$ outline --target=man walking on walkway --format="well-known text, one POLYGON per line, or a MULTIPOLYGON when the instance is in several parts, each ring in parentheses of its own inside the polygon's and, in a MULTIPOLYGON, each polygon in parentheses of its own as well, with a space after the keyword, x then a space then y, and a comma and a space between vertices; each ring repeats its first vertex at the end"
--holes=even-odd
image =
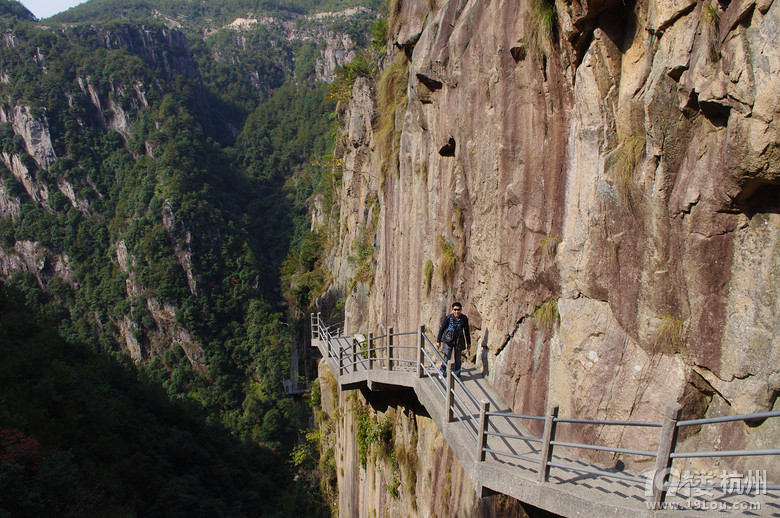
POLYGON ((454 366, 453 375, 460 377, 461 369, 461 355, 464 348, 470 349, 471 342, 470 331, 467 316, 462 314, 462 305, 458 302, 452 303, 452 313, 444 317, 437 336, 437 346, 440 350, 442 342, 444 343, 444 362, 440 368, 442 375, 446 375, 446 366, 452 355, 455 350, 454 366))

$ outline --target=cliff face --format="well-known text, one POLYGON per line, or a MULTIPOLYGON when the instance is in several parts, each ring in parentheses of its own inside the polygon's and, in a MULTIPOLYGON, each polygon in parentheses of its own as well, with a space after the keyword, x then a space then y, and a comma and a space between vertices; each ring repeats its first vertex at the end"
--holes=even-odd
MULTIPOLYGON (((453 299, 461 300, 472 324, 477 357, 493 384, 519 412, 540 414, 550 400, 560 403, 562 415, 584 418, 658 420, 667 401, 681 401, 686 419, 775 409, 780 385, 780 178, 778 48, 771 43, 780 23, 780 5, 770 0, 712 3, 655 0, 555 2, 553 38, 538 37, 538 5, 521 0, 488 3, 455 0, 435 3, 404 1, 391 10, 392 63, 404 70, 403 100, 383 105, 379 81, 379 104, 371 106, 369 85, 357 82, 349 121, 337 249, 331 262, 338 287, 347 292, 346 331, 414 330, 421 322, 432 336, 453 299), (369 233, 374 249, 370 280, 361 282, 354 254, 369 233), (377 129, 388 107, 391 111, 389 139, 377 129), (372 109, 379 111, 379 123, 372 128, 372 109)), ((777 444, 777 424, 750 428, 740 425, 706 428, 686 441, 728 442, 735 446, 777 444)), ((634 430, 588 430, 580 434, 628 447, 654 440, 634 430)))

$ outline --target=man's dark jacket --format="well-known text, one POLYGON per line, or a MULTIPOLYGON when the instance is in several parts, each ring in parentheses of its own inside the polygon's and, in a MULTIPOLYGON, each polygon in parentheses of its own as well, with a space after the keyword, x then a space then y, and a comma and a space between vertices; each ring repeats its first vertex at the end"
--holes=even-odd
MULTIPOLYGON (((465 315, 461 314, 460 319, 463 327, 464 333, 459 335, 457 342, 458 349, 463 349, 464 347, 463 334, 465 334, 465 343, 470 347, 471 343, 471 339, 468 319, 465 315)), ((441 343, 443 334, 449 325, 450 318, 457 320, 455 316, 452 313, 444 317, 437 336, 437 343, 441 343)))

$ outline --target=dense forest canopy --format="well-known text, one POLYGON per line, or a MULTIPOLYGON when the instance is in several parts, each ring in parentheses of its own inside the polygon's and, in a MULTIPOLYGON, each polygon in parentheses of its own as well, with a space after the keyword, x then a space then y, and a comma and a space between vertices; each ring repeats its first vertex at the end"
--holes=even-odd
POLYGON ((376 16, 370 13, 298 24, 308 38, 287 38, 289 26, 260 24, 246 29, 201 30, 216 20, 229 21, 240 15, 285 12, 294 14, 353 5, 338 3, 265 4, 256 2, 118 1, 92 0, 40 25, 18 2, 0 0, 0 72, 4 78, 0 89, 0 227, 1 299, 0 324, 5 369, 0 379, 0 491, 28 481, 30 501, 0 499, 0 513, 22 509, 40 515, 51 511, 51 499, 74 505, 72 514, 93 514, 74 503, 88 494, 111 515, 172 515, 195 505, 183 501, 201 494, 218 515, 258 515, 256 505, 273 493, 267 514, 318 514, 325 509, 310 462, 285 463, 309 422, 309 403, 284 395, 282 379, 290 374, 291 349, 303 333, 299 317, 326 282, 318 266, 322 237, 309 232, 307 204, 313 195, 332 189, 334 173, 328 158, 336 138, 331 90, 316 77, 315 68, 329 30, 351 35, 352 41, 367 46, 376 16), (127 431, 116 450, 88 451, 91 440, 109 441, 127 431), (67 471, 73 490, 51 484, 49 469, 67 471), (156 493, 143 490, 145 471, 160 479, 156 493), (172 28, 151 15, 153 10, 176 18, 182 26, 172 28), (216 470, 221 478, 206 490, 209 472, 216 470), (20 445, 30 445, 32 457, 20 456, 20 445), (142 503, 133 493, 149 496, 142 503))
POLYGON ((219 2, 182 0, 91 0, 54 16, 50 19, 59 22, 69 23, 89 21, 96 22, 116 17, 129 18, 146 18, 157 15, 170 18, 190 27, 217 27, 227 24, 240 17, 257 17, 270 15, 288 17, 297 15, 337 11, 359 6, 376 9, 382 4, 376 0, 363 1, 353 0, 224 0, 219 2))
POLYGON ((0 406, 0 510, 6 516, 288 516, 302 510, 317 514, 317 504, 292 484, 293 476, 278 453, 231 435, 224 427, 204 424, 203 410, 184 399, 173 403, 147 371, 137 371, 123 356, 109 357, 97 354, 81 344, 65 341, 44 324, 35 324, 36 316, 25 304, 20 292, 0 286, 0 376, 4 382, 0 406))
POLYGON ((22 3, 14 1, 8 0, 0 3, 0 19, 9 19, 13 20, 17 19, 21 20, 34 21, 35 17, 22 3))

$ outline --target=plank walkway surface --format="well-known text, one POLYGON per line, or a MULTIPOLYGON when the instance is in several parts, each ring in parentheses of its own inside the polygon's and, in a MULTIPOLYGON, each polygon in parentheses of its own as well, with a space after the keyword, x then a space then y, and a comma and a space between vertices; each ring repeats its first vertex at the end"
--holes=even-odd
POLYGON ((780 494, 776 491, 766 491, 762 494, 726 493, 708 489, 707 500, 702 499, 704 495, 667 494, 663 509, 649 509, 645 483, 637 480, 638 475, 590 464, 570 448, 556 446, 549 465, 549 478, 545 483, 539 479, 543 443, 516 419, 502 418, 499 414, 512 414, 512 410, 495 391, 475 365, 464 361, 460 382, 453 381, 452 405, 458 409, 453 417, 447 413, 448 378, 440 376, 429 360, 423 362, 425 368, 418 369, 419 362, 411 359, 409 350, 390 361, 386 358, 368 360, 356 352, 360 338, 339 336, 321 340, 314 335, 311 344, 318 347, 342 390, 365 388, 374 391, 404 388, 412 389, 435 423, 473 483, 478 495, 483 496, 498 493, 509 495, 525 503, 562 516, 601 517, 645 516, 650 517, 685 516, 701 517, 716 516, 780 516, 780 494), (488 434, 480 435, 480 406, 489 403, 488 434), (613 472, 616 478, 602 476, 598 471, 613 472), (484 451, 479 447, 484 436, 484 451))

